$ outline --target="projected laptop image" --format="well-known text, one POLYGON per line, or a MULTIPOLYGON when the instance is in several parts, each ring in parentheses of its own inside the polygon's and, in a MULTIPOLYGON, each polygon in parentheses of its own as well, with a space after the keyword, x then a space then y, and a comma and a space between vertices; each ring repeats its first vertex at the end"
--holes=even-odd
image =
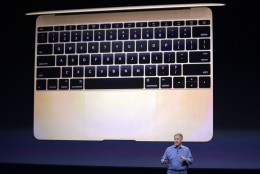
POLYGON ((36 22, 34 96, 34 134, 37 139, 44 140, 86 140, 91 141, 114 140, 156 141, 172 141, 174 133, 181 132, 185 137, 185 141, 198 142, 209 141, 213 135, 213 24, 211 6, 219 6, 224 4, 177 4, 169 5, 124 7, 34 12, 26 15, 39 15, 36 22))

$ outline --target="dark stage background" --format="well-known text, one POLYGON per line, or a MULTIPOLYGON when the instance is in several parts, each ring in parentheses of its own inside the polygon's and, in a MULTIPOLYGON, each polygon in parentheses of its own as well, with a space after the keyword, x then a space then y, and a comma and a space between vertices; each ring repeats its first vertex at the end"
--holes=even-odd
MULTIPOLYGON (((173 142, 150 142, 116 141, 93 142, 89 141, 49 141, 45 140, 39 141, 33 137, 33 104, 34 50, 35 24, 36 16, 24 16, 28 12, 51 10, 98 7, 119 6, 180 3, 188 3, 188 1, 151 0, 127 1, 107 1, 103 0, 87 1, 79 0, 55 1, 47 0, 29 1, 24 0, 15 2, 11 0, 1 7, 8 12, 1 12, 1 69, 1 90, 0 151, 0 169, 31 169, 25 166, 36 166, 44 170, 54 170, 53 166, 72 166, 71 171, 79 170, 89 172, 97 171, 95 167, 99 167, 99 172, 112 170, 111 166, 130 174, 133 168, 145 168, 160 173, 165 173, 165 168, 159 163, 166 147, 170 146, 173 142)), ((237 171, 260 170, 260 131, 259 120, 260 114, 259 105, 260 91, 259 74, 260 67, 259 63, 260 39, 259 0, 242 2, 234 1, 220 1, 227 4, 223 7, 211 7, 213 12, 214 62, 214 135, 212 140, 206 143, 184 142, 190 148, 195 161, 190 170, 194 173, 199 170, 214 170, 227 171, 232 170, 237 171)), ((217 1, 192 1, 192 3, 199 2, 219 2, 217 1)), ((68 167, 60 167, 61 170, 68 171, 68 167)))

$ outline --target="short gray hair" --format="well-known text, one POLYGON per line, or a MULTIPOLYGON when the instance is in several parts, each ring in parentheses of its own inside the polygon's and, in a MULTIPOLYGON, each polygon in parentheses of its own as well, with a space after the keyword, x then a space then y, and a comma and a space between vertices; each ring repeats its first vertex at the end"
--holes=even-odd
POLYGON ((183 139, 183 135, 181 133, 177 133, 173 136, 175 137, 176 136, 180 136, 181 138, 182 139, 183 139))

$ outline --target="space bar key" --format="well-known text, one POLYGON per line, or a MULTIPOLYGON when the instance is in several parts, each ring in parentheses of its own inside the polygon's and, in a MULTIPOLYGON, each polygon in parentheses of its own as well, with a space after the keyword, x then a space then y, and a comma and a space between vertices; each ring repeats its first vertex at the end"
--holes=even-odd
POLYGON ((144 87, 144 79, 142 78, 88 78, 86 79, 85 80, 85 89, 143 89, 144 87))

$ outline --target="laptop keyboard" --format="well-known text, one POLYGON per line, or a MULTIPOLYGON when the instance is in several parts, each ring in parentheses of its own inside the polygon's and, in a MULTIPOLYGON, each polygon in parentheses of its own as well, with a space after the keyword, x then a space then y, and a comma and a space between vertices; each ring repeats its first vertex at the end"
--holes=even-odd
POLYGON ((37 28, 36 37, 37 44, 36 49, 36 90, 77 90, 100 89, 188 89, 203 89, 211 88, 211 66, 212 62, 211 57, 211 21, 204 18, 204 20, 153 21, 114 23, 80 24, 74 25, 52 26, 42 26, 37 28))

